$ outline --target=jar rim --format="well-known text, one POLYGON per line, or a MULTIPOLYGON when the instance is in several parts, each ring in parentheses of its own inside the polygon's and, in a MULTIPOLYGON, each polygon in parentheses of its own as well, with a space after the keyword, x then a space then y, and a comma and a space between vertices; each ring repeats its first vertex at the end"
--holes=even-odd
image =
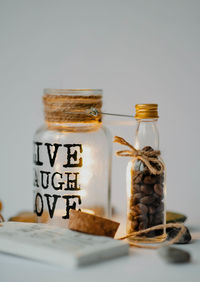
POLYGON ((86 96, 93 95, 102 96, 103 92, 103 90, 101 89, 69 89, 59 89, 45 88, 43 91, 44 95, 59 95, 63 96, 68 95, 81 95, 86 96))

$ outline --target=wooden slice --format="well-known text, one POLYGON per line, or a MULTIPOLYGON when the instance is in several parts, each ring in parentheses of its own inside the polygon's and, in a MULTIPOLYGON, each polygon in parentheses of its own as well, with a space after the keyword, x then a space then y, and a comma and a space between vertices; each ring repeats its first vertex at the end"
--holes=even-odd
POLYGON ((5 221, 4 220, 4 219, 2 215, 0 213, 0 223, 5 221))
POLYGON ((102 217, 96 216, 88 213, 77 211, 72 209, 70 210, 69 225, 69 229, 86 233, 96 235, 106 236, 114 238, 116 232, 119 226, 119 223, 102 217))
POLYGON ((0 213, 2 210, 3 206, 1 200, 0 203, 0 213))
MULTIPOLYGON (((33 223, 37 223, 37 217, 35 213, 29 211, 19 212, 16 216, 10 218, 9 221, 24 222, 33 223)), ((43 212, 43 214, 40 218, 40 222, 43 223, 44 223, 48 221, 48 216, 47 212, 43 212)))

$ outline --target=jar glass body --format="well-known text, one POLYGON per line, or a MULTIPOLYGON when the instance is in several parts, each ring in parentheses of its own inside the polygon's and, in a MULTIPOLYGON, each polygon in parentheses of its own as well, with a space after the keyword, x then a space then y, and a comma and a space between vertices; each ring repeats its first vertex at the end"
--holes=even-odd
MULTIPOLYGON (((127 233, 137 232, 154 226, 166 223, 166 212, 165 208, 166 192, 166 176, 165 170, 161 173, 156 175, 152 174, 148 167, 146 166, 142 160, 135 159, 128 162, 127 173, 127 233)), ((136 134, 135 149, 141 150, 145 148, 148 150, 159 150, 159 137, 156 119, 148 119, 138 120, 136 134)), ((156 242, 163 241, 166 237, 166 231, 164 227, 162 229, 153 231, 137 236, 137 239, 146 242, 156 242)), ((162 159, 159 156, 158 159, 164 164, 162 159)))
POLYGON ((67 227, 70 209, 74 209, 84 211, 93 214, 110 217, 110 189, 111 149, 109 139, 109 131, 99 123, 83 123, 74 123, 72 124, 64 124, 60 127, 46 125, 37 130, 34 137, 34 210, 37 216, 38 222, 43 222, 67 227))

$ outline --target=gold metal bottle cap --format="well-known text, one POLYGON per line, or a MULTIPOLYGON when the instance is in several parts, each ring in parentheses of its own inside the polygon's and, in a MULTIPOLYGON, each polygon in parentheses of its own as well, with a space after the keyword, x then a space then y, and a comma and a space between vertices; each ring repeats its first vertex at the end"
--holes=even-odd
POLYGON ((135 107, 136 112, 135 117, 137 119, 157 119, 159 117, 158 114, 158 104, 136 104, 135 107))

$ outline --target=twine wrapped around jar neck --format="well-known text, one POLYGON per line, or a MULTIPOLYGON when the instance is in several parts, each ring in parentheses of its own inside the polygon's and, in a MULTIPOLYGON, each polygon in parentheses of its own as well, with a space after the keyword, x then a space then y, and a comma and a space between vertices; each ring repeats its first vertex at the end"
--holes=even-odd
POLYGON ((162 173, 164 170, 164 165, 162 161, 158 159, 159 154, 160 156, 160 151, 158 150, 146 151, 142 149, 143 150, 138 150, 124 139, 122 137, 116 136, 114 138, 114 142, 117 143, 128 146, 130 149, 131 150, 127 150, 117 151, 116 154, 118 156, 132 157, 133 160, 137 159, 142 161, 147 167, 151 173, 155 175, 162 174, 162 173), (158 166, 155 165, 157 164, 158 166))
POLYGON ((56 124, 63 123, 101 123, 102 117, 101 113, 102 101, 102 95, 86 95, 88 96, 80 95, 69 95, 71 94, 63 95, 59 95, 45 94, 43 97, 44 110, 45 116, 45 121, 48 123, 58 123, 56 124), (91 107, 97 109, 98 114, 94 116, 90 114, 91 107))

